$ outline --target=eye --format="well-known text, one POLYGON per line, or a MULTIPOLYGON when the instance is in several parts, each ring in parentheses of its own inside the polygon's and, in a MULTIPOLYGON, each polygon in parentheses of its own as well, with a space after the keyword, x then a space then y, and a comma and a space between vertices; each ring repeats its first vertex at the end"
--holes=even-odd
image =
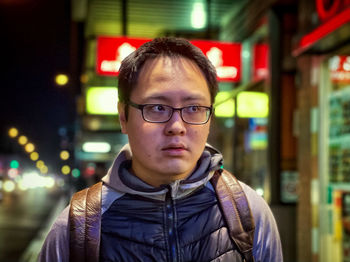
POLYGON ((196 113, 196 112, 200 111, 200 110, 199 106, 189 106, 188 108, 187 106, 187 111, 190 113, 196 113))
POLYGON ((152 111, 157 112, 162 112, 166 111, 166 107, 164 105, 158 104, 157 105, 153 105, 152 107, 152 111))

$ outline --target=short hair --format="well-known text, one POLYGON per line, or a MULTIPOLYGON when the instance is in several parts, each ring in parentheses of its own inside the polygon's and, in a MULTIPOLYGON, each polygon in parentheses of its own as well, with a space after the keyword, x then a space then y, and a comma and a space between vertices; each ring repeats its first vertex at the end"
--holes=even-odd
POLYGON ((192 44, 187 40, 182 38, 166 37, 162 37, 160 38, 156 38, 151 41, 147 42, 141 46, 122 61, 119 73, 118 82, 118 98, 120 102, 124 103, 128 102, 132 91, 136 85, 138 80, 139 74, 143 66, 148 59, 152 59, 164 56, 164 57, 177 58, 182 57, 187 58, 194 62, 202 71, 206 79, 211 97, 211 103, 214 103, 214 99, 218 90, 218 85, 216 72, 215 68, 209 60, 200 49, 192 44))

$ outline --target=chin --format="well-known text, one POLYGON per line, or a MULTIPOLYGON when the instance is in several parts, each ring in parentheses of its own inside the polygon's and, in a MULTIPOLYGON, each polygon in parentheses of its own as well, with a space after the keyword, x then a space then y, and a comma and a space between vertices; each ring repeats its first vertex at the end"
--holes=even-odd
POLYGON ((189 175, 193 170, 193 169, 196 165, 183 164, 183 162, 181 165, 177 164, 173 164, 165 166, 161 171, 169 174, 174 176, 184 174, 189 175))

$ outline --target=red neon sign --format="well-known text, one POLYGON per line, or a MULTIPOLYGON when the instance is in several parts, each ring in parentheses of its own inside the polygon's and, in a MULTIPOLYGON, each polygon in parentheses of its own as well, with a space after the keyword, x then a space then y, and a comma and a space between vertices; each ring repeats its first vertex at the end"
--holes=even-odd
POLYGON ((143 44, 151 40, 149 39, 137 39, 122 37, 99 37, 97 40, 97 67, 96 69, 98 74, 103 75, 115 76, 118 75, 121 62, 124 58, 143 44))
POLYGON ((330 71, 330 76, 332 83, 339 83, 346 84, 350 83, 350 56, 335 56, 330 59, 329 67, 330 71))
POLYGON ((320 19, 324 21, 334 16, 339 12, 344 9, 347 5, 350 5, 350 0, 335 0, 331 1, 327 0, 316 0, 316 8, 318 15, 320 18, 320 19))
POLYGON ((240 81, 241 69, 241 44, 235 43, 226 43, 211 41, 201 41, 197 40, 195 41, 191 41, 191 43, 201 49, 204 54, 205 54, 215 67, 217 72, 218 80, 221 81, 227 81, 236 82, 240 81))
POLYGON ((302 38, 299 43, 298 49, 297 49, 293 51, 293 55, 296 56, 298 55, 310 47, 314 44, 319 40, 321 39, 350 21, 350 7, 349 7, 344 10, 335 16, 329 19, 329 20, 318 27, 315 30, 308 34, 303 37, 302 38))
MULTIPOLYGON (((190 42, 202 50, 202 52, 206 55, 216 68, 219 81, 227 81, 236 82, 240 81, 241 69, 241 45, 236 43, 226 43, 211 41, 203 41, 198 40, 190 42)), ((99 37, 97 41, 97 73, 101 75, 117 76, 119 72, 119 68, 122 60, 128 55, 144 43, 152 39, 138 39, 122 37, 99 37)))
POLYGON ((260 80, 267 79, 269 71, 268 70, 268 60, 269 48, 267 44, 255 44, 253 50, 253 81, 258 81, 260 80))

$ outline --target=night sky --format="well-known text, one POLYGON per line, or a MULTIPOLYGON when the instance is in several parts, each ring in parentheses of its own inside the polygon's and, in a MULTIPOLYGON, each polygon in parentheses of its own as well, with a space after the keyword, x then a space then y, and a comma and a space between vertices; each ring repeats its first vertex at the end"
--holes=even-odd
POLYGON ((1 67, 0 122, 1 129, 0 138, 0 156, 8 153, 24 155, 19 146, 12 145, 7 134, 8 127, 15 126, 35 144, 44 161, 52 165, 58 157, 60 142, 58 131, 60 127, 64 127, 71 131, 74 125, 75 111, 73 92, 66 88, 58 87, 53 80, 56 73, 70 73, 70 5, 68 0, 0 0, 0 24, 1 34, 0 38, 1 58, 0 63, 1 67))

